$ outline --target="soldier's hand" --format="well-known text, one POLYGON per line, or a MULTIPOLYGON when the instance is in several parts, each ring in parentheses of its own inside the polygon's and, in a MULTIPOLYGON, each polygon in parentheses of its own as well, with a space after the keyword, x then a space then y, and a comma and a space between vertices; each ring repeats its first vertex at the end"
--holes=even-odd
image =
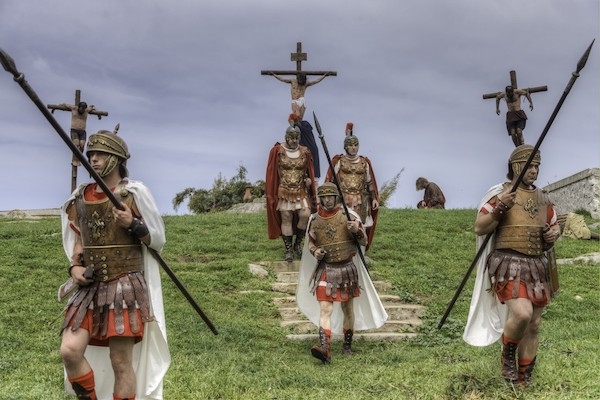
POLYGON ((92 282, 92 279, 85 278, 84 274, 86 270, 87 269, 83 266, 73 266, 70 271, 71 276, 75 283, 79 285, 79 286, 83 286, 87 285, 92 282))
POLYGON ((319 261, 323 259, 326 254, 326 252, 325 250, 321 248, 317 248, 314 252, 314 257, 319 261))
POLYGON ((372 203, 372 208, 373 210, 377 210, 379 208, 379 204, 377 200, 373 200, 372 203))
POLYGON ((131 210, 125 203, 121 203, 124 209, 120 210, 115 207, 113 210, 113 216, 118 226, 126 229, 130 227, 133 220, 133 216, 131 210))
POLYGON ((551 228, 548 226, 546 226, 543 232, 543 238, 545 242, 551 244, 555 242, 558 238, 560 235, 560 231, 559 229, 551 228))
POLYGON ((513 207, 515 203, 516 197, 516 191, 514 192, 503 192, 502 194, 498 195, 498 201, 506 206, 507 210, 513 207))
POLYGON ((359 230, 359 225, 358 221, 348 221, 347 223, 347 227, 350 232, 354 234, 358 232, 359 230))

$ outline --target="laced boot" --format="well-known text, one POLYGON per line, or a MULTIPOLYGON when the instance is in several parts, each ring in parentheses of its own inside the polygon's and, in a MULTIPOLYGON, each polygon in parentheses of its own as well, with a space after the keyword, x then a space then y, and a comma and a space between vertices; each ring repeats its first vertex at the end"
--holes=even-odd
POLYGON ((89 372, 79 377, 75 378, 69 378, 69 381, 76 395, 77 399, 86 400, 96 400, 97 398, 95 390, 95 383, 93 371, 89 371, 89 372))
POLYGON ((344 330, 343 352, 344 355, 352 355, 351 344, 352 344, 353 334, 353 330, 351 329, 346 329, 348 330, 344 330))
POLYGON ((519 382, 522 386, 527 387, 531 386, 532 382, 532 374, 536 360, 536 356, 532 360, 522 359, 524 360, 519 359, 519 382))
POLYGON ((294 252, 300 259, 302 255, 303 240, 305 236, 306 231, 301 229, 297 229, 296 232, 296 238, 293 247, 294 252))
POLYGON ((518 342, 516 342, 506 338, 503 335, 502 360, 501 358, 502 366, 502 377, 507 381, 514 384, 518 383, 518 373, 516 357, 517 352, 518 342))
POLYGON ((76 395, 77 399, 84 400, 94 400, 96 399, 95 392, 91 391, 89 391, 84 388, 78 383, 74 382, 73 384, 72 382, 72 387, 76 395), (94 393, 93 395, 91 394, 94 393))
POLYGON ((320 346, 316 345, 311 348, 311 352, 312 356, 320 360, 325 364, 329 364, 331 360, 330 353, 330 331, 327 331, 320 326, 319 331, 320 346))
POLYGON ((282 236, 285 248, 284 257, 286 262, 292 262, 293 260, 293 251, 292 240, 292 236, 282 236))

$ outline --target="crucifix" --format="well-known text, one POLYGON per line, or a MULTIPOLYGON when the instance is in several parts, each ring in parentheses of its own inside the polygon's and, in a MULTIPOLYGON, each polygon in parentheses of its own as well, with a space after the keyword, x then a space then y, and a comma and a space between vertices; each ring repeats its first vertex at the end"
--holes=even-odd
MULTIPOLYGON (((59 105, 49 104, 47 106, 53 114, 55 110, 67 111, 71 111, 71 126, 70 130, 71 138, 76 146, 83 152, 84 150, 86 139, 86 124, 88 114, 97 115, 99 120, 104 116, 108 116, 108 112, 96 110, 94 105, 88 106, 86 102, 80 101, 80 90, 76 90, 75 95, 75 101, 73 105, 65 103, 57 104, 59 105)), ((72 162, 71 187, 71 191, 75 190, 77 183, 77 167, 80 163, 76 156, 73 154, 72 162)))
POLYGON ((297 41, 297 48, 295 53, 291 53, 291 61, 296 63, 296 70, 262 70, 260 75, 271 75, 280 81, 291 85, 292 111, 298 118, 302 122, 305 110, 305 92, 307 87, 314 85, 320 82, 327 76, 337 76, 337 72, 333 71, 302 71, 302 61, 307 61, 307 53, 302 52, 302 43, 297 41), (308 81, 307 76, 321 76, 313 81, 308 81), (296 78, 285 79, 281 75, 292 75, 296 78))
POLYGON ((533 105, 530 94, 545 91, 547 91, 547 86, 541 86, 519 89, 517 85, 516 71, 512 70, 510 73, 510 78, 511 84, 504 89, 506 91, 484 94, 483 99, 496 98, 496 114, 500 116, 500 111, 499 107, 500 101, 504 98, 507 104, 506 123, 507 130, 512 139, 516 147, 525 143, 522 132, 525 127, 527 118, 526 114, 521 108, 521 96, 525 96, 529 103, 530 110, 533 110, 533 105))

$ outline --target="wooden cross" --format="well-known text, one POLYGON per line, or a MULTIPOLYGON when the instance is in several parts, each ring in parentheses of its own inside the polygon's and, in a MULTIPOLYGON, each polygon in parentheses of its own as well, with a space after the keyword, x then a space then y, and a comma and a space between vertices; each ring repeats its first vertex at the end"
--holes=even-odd
POLYGON ((295 75, 297 76, 301 73, 307 75, 322 75, 337 76, 337 72, 333 71, 302 71, 301 66, 302 61, 307 61, 307 53, 302 53, 302 43, 297 41, 297 49, 295 53, 291 53, 291 57, 290 58, 292 62, 296 62, 296 70, 261 70, 261 75, 269 75, 273 74, 280 75, 295 75))
POLYGON ((307 54, 302 52, 302 43, 297 41, 297 46, 296 53, 292 53, 290 58, 292 62, 296 62, 296 70, 265 70, 261 71, 261 75, 270 75, 282 82, 290 85, 291 89, 292 111, 301 122, 303 118, 305 110, 305 90, 309 87, 319 83, 327 76, 337 76, 337 72, 333 71, 303 71, 301 63, 307 60, 307 54), (320 77, 311 81, 307 79, 307 75, 320 75, 320 77), (296 79, 282 77, 282 75, 294 75, 296 79))
POLYGON ((296 69, 297 71, 301 71, 301 65, 302 61, 307 61, 307 53, 302 53, 302 44, 301 42, 297 42, 297 48, 296 53, 291 53, 291 61, 295 61, 296 63, 296 69))
MULTIPOLYGON (((535 93, 540 92, 547 91, 547 86, 539 86, 535 87, 521 89, 527 91, 530 93, 535 93)), ((513 89, 518 89, 517 82, 516 73, 517 72, 513 70, 511 71, 510 72, 510 77, 511 85, 513 89)), ((500 92, 499 92, 484 94, 482 99, 486 99, 495 98, 500 94, 504 92, 504 90, 500 92)))
MULTIPOLYGON (((47 107, 52 110, 52 114, 55 110, 68 111, 72 113, 72 114, 77 113, 77 108, 80 102, 80 90, 75 90, 75 101, 73 106, 65 103, 61 104, 48 104, 47 107)), ((74 191, 77 185, 77 167, 79 163, 74 154, 73 156, 71 179, 71 192, 74 191)), ((79 126, 75 126, 73 116, 71 120, 71 129, 77 129, 85 131, 87 115, 84 115, 78 119, 79 126)), ((104 116, 108 116, 108 112, 92 109, 87 111, 87 114, 97 115, 99 120, 104 116)), ((83 150, 85 143, 80 143, 78 147, 83 150)))

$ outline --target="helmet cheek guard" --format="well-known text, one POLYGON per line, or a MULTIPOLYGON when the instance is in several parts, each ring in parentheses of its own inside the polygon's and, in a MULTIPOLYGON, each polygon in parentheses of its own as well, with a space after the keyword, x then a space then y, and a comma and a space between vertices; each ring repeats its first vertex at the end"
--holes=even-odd
POLYGON ((87 143, 87 147, 86 154, 89 160, 90 153, 95 152, 100 152, 108 154, 105 167, 101 174, 103 177, 109 174, 119 163, 123 166, 122 177, 126 177, 128 174, 126 167, 126 162, 130 157, 127 145, 124 140, 115 133, 109 131, 101 130, 96 133, 91 135, 87 143))

